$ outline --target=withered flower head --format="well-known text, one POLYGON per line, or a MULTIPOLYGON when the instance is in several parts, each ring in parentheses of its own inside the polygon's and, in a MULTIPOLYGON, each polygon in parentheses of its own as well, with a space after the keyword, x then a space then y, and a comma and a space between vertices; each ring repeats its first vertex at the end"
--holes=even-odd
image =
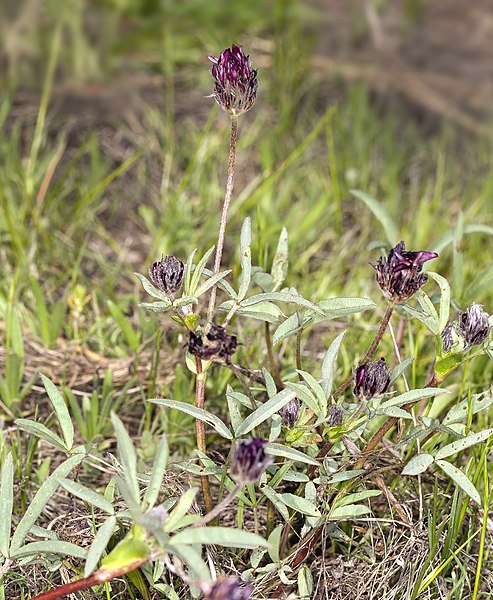
POLYGON ((301 401, 296 397, 291 400, 279 410, 279 413, 282 418, 282 421, 285 426, 292 429, 299 416, 301 407, 301 401))
POLYGON ((343 411, 337 404, 332 404, 329 409, 327 419, 327 423, 329 427, 334 427, 342 425, 343 415, 343 411))
POLYGON ((205 335, 205 341, 202 335, 190 332, 188 347, 190 353, 202 359, 207 360, 214 358, 224 358, 227 364, 231 363, 231 358, 236 349, 238 344, 236 336, 228 335, 223 327, 215 324, 212 324, 209 332, 205 335))
POLYGON ((250 583, 240 587, 240 585, 235 577, 221 577, 214 582, 205 593, 205 600, 248 600, 253 592, 253 587, 250 583))
POLYGON ((184 273, 184 265, 182 261, 173 256, 167 256, 159 261, 154 262, 149 271, 149 276, 154 286, 167 294, 172 294, 180 289, 183 281, 184 273))
POLYGON ((249 56, 244 54, 242 47, 233 44, 231 48, 227 48, 220 53, 219 57, 211 56, 207 57, 213 64, 211 71, 215 83, 212 95, 221 108, 232 117, 236 117, 250 110, 255 102, 258 84, 257 75, 257 70, 253 69, 249 60, 249 56))
POLYGON ((230 474, 234 481, 238 483, 245 484, 256 482, 266 469, 273 461, 272 457, 265 450, 266 440, 256 438, 251 440, 238 443, 234 452, 231 462, 230 474))
MULTIPOLYGON (((444 353, 448 353, 459 347, 461 343, 460 338, 457 331, 457 322, 449 322, 443 330, 441 334, 442 340, 442 349, 444 353)), ((463 341, 462 346, 463 348, 463 341)))
POLYGON ((384 358, 359 366, 356 371, 355 382, 354 395, 359 398, 363 398, 367 400, 384 393, 387 389, 390 383, 390 372, 384 358))
POLYGON ((468 348, 472 346, 482 344, 488 337, 490 328, 488 319, 489 315, 483 309, 481 305, 474 303, 459 317, 459 331, 467 343, 468 348))
POLYGON ((402 241, 390 250, 388 257, 380 257, 376 265, 372 265, 376 272, 376 279, 384 295, 396 303, 402 303, 414 295, 426 282, 428 278, 427 275, 421 273, 423 265, 426 261, 439 257, 437 253, 427 251, 409 252, 405 250, 404 242, 402 241))

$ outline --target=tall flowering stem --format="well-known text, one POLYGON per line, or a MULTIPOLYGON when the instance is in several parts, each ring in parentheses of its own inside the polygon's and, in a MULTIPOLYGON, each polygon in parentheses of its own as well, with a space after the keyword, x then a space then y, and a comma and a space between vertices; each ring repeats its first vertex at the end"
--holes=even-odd
MULTIPOLYGON (((196 407, 203 410, 204 406, 205 393, 206 375, 202 368, 202 363, 201 358, 196 357, 196 407)), ((209 513, 212 509, 212 499, 210 489, 209 480, 207 475, 203 475, 201 478, 201 485, 206 511, 209 513)), ((198 450, 205 454, 206 453, 205 430, 204 422, 199 419, 196 419, 196 430, 197 446, 198 450)))
MULTIPOLYGON (((220 269, 224 244, 225 234, 229 208, 233 190, 237 141, 238 133, 238 121, 236 117, 231 117, 231 129, 230 144, 228 166, 228 172, 225 196, 222 211, 214 264, 214 273, 218 273, 220 269)), ((208 310, 208 323, 212 323, 217 291, 217 286, 213 286, 211 292, 208 310)))

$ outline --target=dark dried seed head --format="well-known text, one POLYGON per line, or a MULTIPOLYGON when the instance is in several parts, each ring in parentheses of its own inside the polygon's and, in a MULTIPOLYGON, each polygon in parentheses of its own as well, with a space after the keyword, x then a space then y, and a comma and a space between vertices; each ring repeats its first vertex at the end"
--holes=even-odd
POLYGON ((459 330, 466 342, 468 347, 481 344, 488 338, 490 326, 489 325, 489 315, 483 309, 481 305, 474 303, 459 317, 459 330))
POLYGON ((298 398, 294 398, 284 406, 284 407, 280 409, 279 414, 281 415, 283 424, 287 427, 292 429, 299 416, 301 407, 301 402, 298 398))

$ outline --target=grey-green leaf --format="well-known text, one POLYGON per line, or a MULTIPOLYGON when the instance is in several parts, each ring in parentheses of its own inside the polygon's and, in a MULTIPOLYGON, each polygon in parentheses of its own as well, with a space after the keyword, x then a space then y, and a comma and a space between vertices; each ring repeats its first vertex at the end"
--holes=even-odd
POLYGON ((456 467, 447 461, 441 460, 437 460, 436 463, 463 491, 479 505, 481 505, 481 498, 476 488, 466 475, 456 467))
POLYGON ((240 236, 240 261, 241 271, 237 301, 240 302, 244 299, 250 285, 252 272, 251 257, 251 217, 246 217, 243 223, 240 236))
POLYGON ((392 245, 396 244, 400 240, 399 230, 395 222, 382 203, 379 202, 364 192, 353 189, 349 191, 357 198, 365 203, 383 227, 388 242, 392 245))
POLYGON ((322 380, 321 385, 323 390, 327 397, 329 397, 332 391, 333 384, 335 373, 337 356, 346 332, 344 331, 334 339, 327 351, 323 361, 321 370, 322 380))
POLYGON ((180 532, 171 538, 170 544, 213 544, 226 547, 243 548, 251 549, 259 546, 268 547, 268 542, 259 536, 252 533, 237 529, 225 527, 205 527, 201 528, 189 528, 180 532))
POLYGON ((223 437, 227 439, 233 439, 233 435, 221 419, 209 412, 187 403, 168 399, 160 399, 157 398, 153 399, 149 399, 148 401, 165 407, 175 409, 190 415, 198 419, 207 423, 211 426, 223 437))
POLYGON ((244 435, 248 433, 286 405, 289 401, 295 397, 295 391, 288 389, 283 389, 278 393, 249 415, 243 422, 239 428, 237 434, 240 435, 244 435))
POLYGON ((298 462, 302 462, 308 464, 317 466, 319 464, 318 462, 302 452, 293 448, 276 443, 269 443, 266 447, 270 455, 283 457, 298 462))
POLYGON ((144 498, 144 503, 148 508, 152 508, 156 502, 160 491, 169 456, 169 449, 167 439, 165 435, 162 435, 154 460, 152 472, 144 498))
POLYGON ((315 505, 315 504, 304 498, 300 496, 290 493, 284 493, 280 495, 284 503, 289 507, 300 513, 313 517, 319 517, 322 515, 315 505))
POLYGON ((13 458, 10 451, 5 458, 1 469, 0 490, 0 553, 5 557, 9 557, 9 546, 11 529, 13 502, 13 458))
POLYGON ((455 441, 443 447, 436 453, 435 458, 438 459, 442 459, 448 457, 476 444, 484 441, 493 435, 493 428, 471 434, 461 439, 455 441))
POLYGON ((58 448, 68 454, 68 449, 62 439, 55 433, 42 424, 28 419, 21 419, 23 418, 14 420, 17 427, 42 439, 48 443, 58 448))
POLYGON ((60 479, 66 477, 72 470, 77 465, 84 459, 84 455, 76 455, 71 457, 58 466, 39 489, 17 527, 12 538, 10 547, 12 552, 19 549, 29 531, 60 484, 60 479))
POLYGON ((430 465, 434 462, 433 456, 429 454, 423 453, 424 454, 419 454, 411 459, 404 468, 402 472, 403 475, 417 475, 422 473, 427 470, 430 465))
POLYGON ((274 290, 278 289, 282 284, 286 277, 288 269, 288 234, 287 229, 283 226, 279 239, 276 253, 272 263, 271 273, 274 284, 274 290))
POLYGON ((134 273, 139 280, 140 280, 143 287, 146 292, 153 297, 154 297, 163 302, 165 305, 170 306, 171 302, 170 298, 163 292, 159 290, 148 281, 147 278, 139 273, 134 273))
POLYGON ((69 450, 72 448, 74 439, 74 429, 67 406, 60 392, 52 382, 52 381, 42 374, 40 374, 45 388, 52 403, 60 425, 66 446, 69 450))
POLYGON ((116 524, 116 516, 109 516, 101 526, 98 531, 88 551, 84 571, 84 577, 88 577, 96 567, 108 544, 113 534, 116 524))
POLYGON ((131 439, 123 423, 116 413, 112 412, 111 417, 112 423, 115 431, 119 453, 123 468, 128 489, 135 503, 138 504, 140 499, 139 484, 137 478, 137 459, 135 449, 131 439))
POLYGON ((65 489, 71 494, 85 501, 111 515, 114 514, 114 509, 111 503, 102 495, 89 488, 86 487, 72 480, 64 478, 60 478, 60 483, 64 489, 65 489))
POLYGON ((329 516, 329 520, 347 520, 356 519, 371 512, 368 507, 360 504, 353 504, 339 507, 332 510, 329 516))
POLYGON ((68 555, 83 559, 85 558, 85 553, 84 549, 70 542, 54 540, 45 540, 47 541, 32 542, 16 549, 12 554, 12 558, 17 559, 28 556, 48 554, 59 554, 63 556, 68 555))

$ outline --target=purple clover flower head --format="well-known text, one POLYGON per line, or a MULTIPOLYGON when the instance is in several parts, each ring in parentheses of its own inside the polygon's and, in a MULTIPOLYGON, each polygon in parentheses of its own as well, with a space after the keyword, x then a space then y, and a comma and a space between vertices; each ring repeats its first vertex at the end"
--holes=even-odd
POLYGON ((251 583, 241 586, 240 585, 235 577, 221 577, 214 582, 205 593, 205 600, 247 600, 250 598, 253 591, 253 587, 251 583))
POLYGON ((474 303, 464 312, 459 316, 459 331, 467 344, 466 349, 484 342, 488 337, 490 328, 489 321, 489 315, 483 309, 481 305, 474 303))
POLYGON ((182 261, 173 256, 167 256, 159 261, 154 262, 149 271, 149 276, 154 286, 167 294, 172 294, 179 290, 183 282, 184 272, 184 265, 182 261))
POLYGON ((372 265, 376 272, 376 279, 381 289, 385 296, 395 303, 400 303, 404 302, 414 295, 426 282, 428 278, 425 274, 421 273, 424 263, 438 257, 438 253, 426 251, 410 252, 405 250, 404 242, 401 242, 391 249, 387 257, 380 257, 376 265, 372 265))
POLYGON ((448 323, 441 333, 442 343, 442 347, 443 353, 447 354, 453 351, 461 351, 464 347, 464 343, 459 334, 457 330, 457 323, 454 321, 448 323))
POLYGON ((291 429, 293 428, 299 416, 301 407, 301 401, 297 398, 292 398, 284 407, 280 409, 279 413, 282 418, 282 421, 285 426, 291 429))
POLYGON ((359 366, 356 371, 355 380, 356 385, 353 392, 355 396, 361 399, 369 400, 375 396, 383 394, 387 389, 390 383, 390 372, 384 358, 359 366))
POLYGON ((272 457, 265 451, 266 441, 262 439, 255 438, 247 441, 240 442, 237 446, 232 457, 230 473, 232 478, 238 483, 242 484, 255 483, 273 461, 272 457))
POLYGON ((258 85, 257 70, 253 69, 249 60, 249 56, 244 54, 242 46, 233 44, 231 48, 227 48, 220 53, 219 57, 211 56, 207 57, 213 64, 211 71, 215 83, 212 96, 223 110, 227 112, 231 117, 236 117, 250 110, 255 103, 258 85))

